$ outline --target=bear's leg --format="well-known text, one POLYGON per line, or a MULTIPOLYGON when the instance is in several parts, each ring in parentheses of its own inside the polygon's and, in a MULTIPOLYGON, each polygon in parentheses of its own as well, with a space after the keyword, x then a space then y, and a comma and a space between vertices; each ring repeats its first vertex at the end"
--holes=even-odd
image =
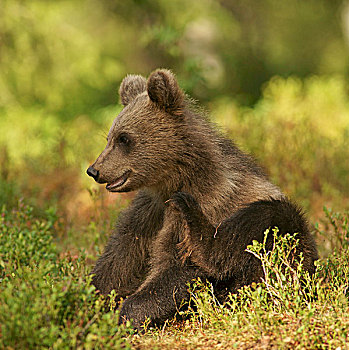
POLYGON ((149 317, 151 324, 161 324, 167 319, 173 317, 180 308, 183 302, 189 300, 188 285, 192 280, 198 277, 205 278, 206 274, 199 268, 192 264, 187 264, 180 259, 178 248, 179 237, 181 236, 186 228, 182 216, 177 210, 168 205, 165 210, 163 226, 153 243, 150 263, 151 269, 146 279, 133 295, 129 297, 123 302, 120 314, 120 322, 124 322, 132 319, 135 328, 140 329, 143 322, 149 317))
POLYGON ((110 239, 103 253, 99 258, 92 272, 92 283, 102 294, 107 295, 115 288, 118 298, 124 298, 134 293, 144 280, 150 268, 150 249, 153 240, 162 225, 164 207, 162 203, 157 203, 150 197, 144 193, 139 193, 130 206, 120 215, 116 229, 110 239))
POLYGON ((117 294, 116 301, 127 296, 132 294, 140 285, 144 279, 148 269, 149 259, 144 248, 144 244, 141 239, 137 238, 134 234, 128 234, 124 235, 116 234, 110 238, 103 254, 99 258, 92 272, 92 283, 101 294, 108 295, 114 288, 117 294))
MULTIPOLYGON (((254 240, 262 242, 264 238, 264 232, 269 228, 279 227, 279 234, 297 233, 299 241, 298 252, 302 252, 304 257, 303 265, 310 273, 314 272, 314 262, 317 258, 317 253, 315 243, 309 232, 307 223, 300 210, 287 200, 270 200, 254 202, 236 212, 230 217, 215 227, 209 223, 195 199, 188 193, 177 193, 171 197, 170 204, 182 213, 188 227, 187 233, 182 243, 182 248, 193 263, 205 270, 208 274, 218 280, 231 280, 232 285, 238 287, 258 280, 263 276, 259 262, 255 257, 245 251, 247 246, 254 240)), ((273 235, 269 234, 266 244, 267 251, 273 248, 273 235)))

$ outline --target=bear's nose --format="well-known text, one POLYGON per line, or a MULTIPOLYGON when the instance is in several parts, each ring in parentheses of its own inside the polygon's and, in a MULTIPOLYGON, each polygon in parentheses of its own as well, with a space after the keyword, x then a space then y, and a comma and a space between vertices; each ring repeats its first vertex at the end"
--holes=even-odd
POLYGON ((99 173, 100 172, 91 166, 89 166, 89 167, 86 172, 87 172, 88 175, 92 177, 97 181, 99 173))

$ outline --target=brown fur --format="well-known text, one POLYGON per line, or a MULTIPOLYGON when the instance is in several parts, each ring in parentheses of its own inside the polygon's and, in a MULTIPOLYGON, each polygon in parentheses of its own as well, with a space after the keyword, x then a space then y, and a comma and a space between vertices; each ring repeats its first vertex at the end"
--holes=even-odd
POLYGON ((119 92, 122 104, 125 106, 127 105, 146 89, 146 80, 144 77, 137 75, 129 75, 125 77, 120 86, 119 92))
POLYGON ((182 301, 188 298, 187 283, 197 277, 207 278, 212 281, 218 294, 227 290, 236 291, 240 286, 259 280, 263 274, 259 263, 251 254, 245 253, 245 248, 253 239, 262 240, 264 230, 272 226, 280 226, 280 234, 301 230, 300 249, 306 257, 305 268, 312 272, 317 255, 315 246, 302 213, 288 201, 279 189, 270 182, 260 167, 256 165, 252 158, 239 150, 233 142, 221 136, 185 97, 173 74, 167 70, 157 70, 151 74, 147 81, 141 76, 127 76, 121 84, 120 95, 124 108, 114 121, 109 133, 106 147, 87 172, 100 183, 107 183, 107 189, 113 192, 139 191, 129 208, 122 214, 106 248, 93 270, 93 283, 104 295, 115 289, 120 297, 126 298, 121 310, 121 319, 133 319, 135 327, 139 328, 146 316, 159 324, 173 315, 182 301))

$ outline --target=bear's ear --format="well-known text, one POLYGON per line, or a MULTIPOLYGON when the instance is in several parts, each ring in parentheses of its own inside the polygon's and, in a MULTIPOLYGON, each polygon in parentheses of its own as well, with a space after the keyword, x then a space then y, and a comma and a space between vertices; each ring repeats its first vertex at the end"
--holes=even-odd
POLYGON ((162 109, 172 114, 177 115, 181 115, 183 111, 184 107, 185 96, 183 92, 180 88, 175 77, 171 71, 164 69, 160 69, 153 72, 149 77, 147 83, 147 90, 149 98, 162 109))
POLYGON ((127 75, 123 80, 120 86, 119 91, 120 98, 123 105, 126 106, 140 94, 146 91, 146 79, 140 75, 127 75))

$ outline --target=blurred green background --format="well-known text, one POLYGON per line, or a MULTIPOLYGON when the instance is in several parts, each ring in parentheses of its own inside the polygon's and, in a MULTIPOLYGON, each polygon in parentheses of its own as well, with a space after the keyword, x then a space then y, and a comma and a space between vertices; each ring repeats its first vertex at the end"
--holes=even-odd
POLYGON ((12 207, 21 196, 38 208, 53 206, 58 209, 64 232, 75 225, 90 225, 91 219, 99 220, 104 213, 116 212, 127 203, 131 195, 110 195, 85 175, 85 170, 105 146, 105 134, 121 107, 117 95, 118 87, 125 74, 138 73, 147 76, 154 68, 163 67, 174 70, 182 87, 209 110, 214 121, 246 151, 251 152, 268 171, 273 181, 307 209, 312 221, 321 219, 324 205, 340 210, 348 208, 349 198, 349 1, 337 0, 266 0, 262 2, 257 0, 132 0, 128 1, 90 0, 1 0, 0 11, 0 203, 12 207))

